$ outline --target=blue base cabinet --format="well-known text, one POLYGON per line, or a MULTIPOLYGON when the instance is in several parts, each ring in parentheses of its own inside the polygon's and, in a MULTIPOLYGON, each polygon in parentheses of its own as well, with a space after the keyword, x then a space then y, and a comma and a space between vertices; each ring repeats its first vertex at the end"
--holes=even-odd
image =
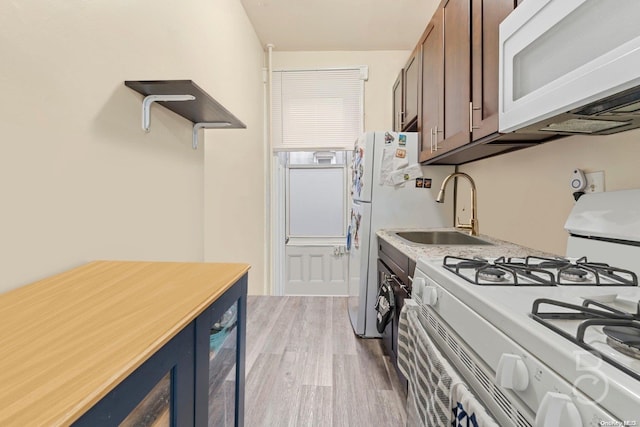
POLYGON ((73 424, 75 426, 154 426, 197 426, 244 427, 244 407, 246 320, 247 274, 245 274, 211 305, 73 424))
POLYGON ((195 425, 223 427, 243 426, 244 405, 245 351, 246 327, 246 282, 243 291, 239 294, 231 289, 224 294, 195 321, 195 345, 196 349, 195 360, 195 425))

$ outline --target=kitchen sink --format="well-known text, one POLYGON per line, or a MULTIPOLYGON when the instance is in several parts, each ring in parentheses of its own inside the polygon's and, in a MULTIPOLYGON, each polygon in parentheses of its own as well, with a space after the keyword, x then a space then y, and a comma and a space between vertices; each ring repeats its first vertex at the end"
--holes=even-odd
POLYGON ((395 234, 399 237, 412 243, 432 245, 491 245, 493 244, 473 236, 455 231, 408 231, 406 232, 396 232, 395 234))

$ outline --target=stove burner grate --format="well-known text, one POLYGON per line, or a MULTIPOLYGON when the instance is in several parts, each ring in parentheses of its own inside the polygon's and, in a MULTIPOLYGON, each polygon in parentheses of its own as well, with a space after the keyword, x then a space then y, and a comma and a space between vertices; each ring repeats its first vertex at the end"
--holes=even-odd
POLYGON ((636 358, 640 358, 640 304, 636 313, 628 313, 589 299, 585 300, 582 305, 577 305, 555 300, 542 298, 534 301, 530 317, 544 326, 593 354, 597 355, 603 360, 636 379, 640 381, 640 373, 633 370, 586 343, 584 339, 586 330, 591 327, 597 327, 602 326, 607 338, 607 343, 613 348, 626 355, 636 358), (561 329, 549 321, 558 319, 583 320, 578 327, 575 336, 561 329), (552 306, 561 307, 564 311, 556 312, 541 312, 539 307, 544 304, 552 306))
POLYGON ((472 259, 453 256, 445 256, 443 266, 448 270, 470 283, 477 285, 529 286, 556 286, 556 281, 554 275, 550 272, 534 266, 526 266, 522 263, 515 263, 507 261, 505 257, 501 257, 492 262, 481 258, 474 258, 472 259))
POLYGON ((550 258, 531 256, 524 258, 509 258, 501 257, 491 262, 485 259, 479 258, 470 259, 452 256, 445 256, 443 263, 444 267, 458 276, 475 285, 547 286, 565 285, 570 286, 638 286, 638 278, 634 272, 601 263, 588 262, 586 256, 574 261, 562 258, 550 258))
POLYGON ((549 258, 533 256, 527 256, 524 261, 524 265, 540 268, 544 268, 557 269, 557 283, 560 285, 576 285, 615 286, 638 286, 638 279, 636 274, 629 270, 613 267, 605 263, 589 262, 585 256, 574 261, 563 258, 549 258))

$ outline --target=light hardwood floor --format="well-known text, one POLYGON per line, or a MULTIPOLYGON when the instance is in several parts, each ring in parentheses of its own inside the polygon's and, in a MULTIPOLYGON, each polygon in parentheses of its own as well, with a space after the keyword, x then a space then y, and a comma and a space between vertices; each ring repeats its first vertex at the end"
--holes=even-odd
POLYGON ((306 426, 385 427, 403 426, 405 422, 404 395, 390 360, 383 352, 381 339, 359 339, 354 335, 347 313, 347 300, 343 297, 294 297, 250 296, 248 300, 247 322, 245 422, 246 427, 306 426))

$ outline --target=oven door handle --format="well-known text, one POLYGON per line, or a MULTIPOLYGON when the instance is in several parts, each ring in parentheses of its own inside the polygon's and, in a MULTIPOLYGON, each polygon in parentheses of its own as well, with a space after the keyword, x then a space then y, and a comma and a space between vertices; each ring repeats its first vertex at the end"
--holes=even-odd
POLYGON ((392 274, 390 275, 386 273, 384 273, 384 280, 388 282, 388 281, 392 280, 395 281, 397 285, 409 295, 411 294, 410 290, 409 289, 405 284, 400 281, 396 275, 392 274))

